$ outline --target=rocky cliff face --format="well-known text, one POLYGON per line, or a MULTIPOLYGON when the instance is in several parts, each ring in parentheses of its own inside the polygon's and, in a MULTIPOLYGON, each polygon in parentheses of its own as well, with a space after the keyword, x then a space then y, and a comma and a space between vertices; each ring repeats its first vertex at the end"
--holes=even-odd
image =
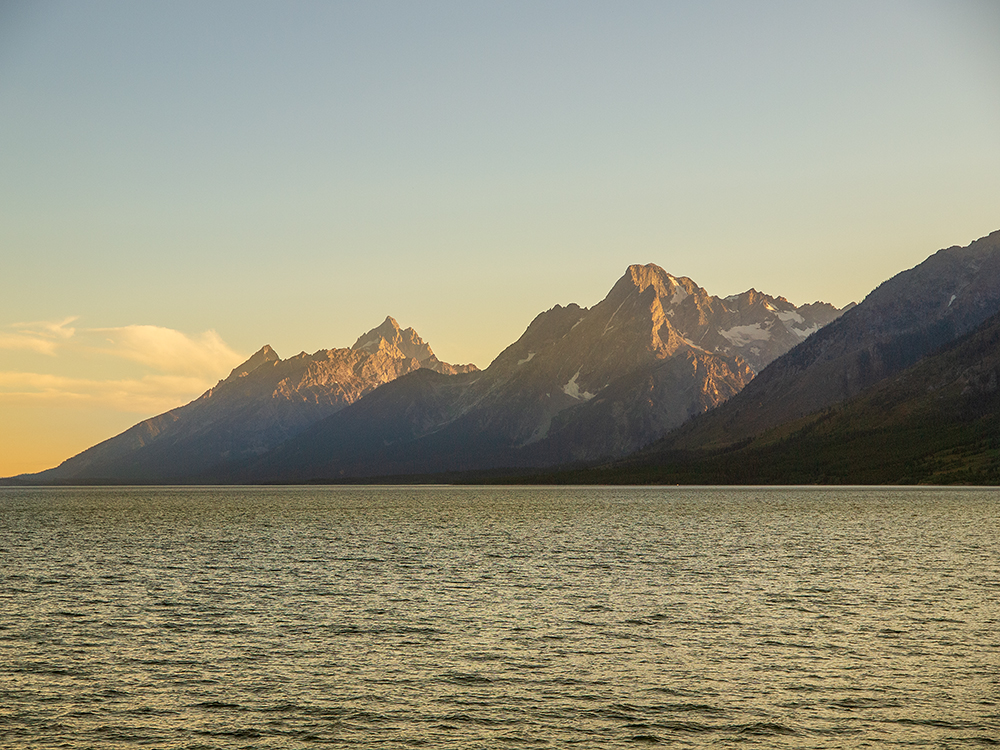
POLYGON ((389 316, 380 326, 363 335, 352 348, 321 350, 283 360, 267 344, 194 402, 143 422, 37 476, 42 481, 94 481, 102 479, 117 481, 186 481, 220 462, 235 461, 268 451, 310 425, 341 410, 383 384, 423 367, 447 374, 477 370, 473 365, 454 366, 440 361, 412 328, 404 330, 389 316))
POLYGON ((751 290, 727 299, 711 296, 688 278, 676 278, 655 265, 630 266, 603 301, 588 310, 577 305, 557 306, 537 316, 517 341, 501 353, 485 371, 451 382, 425 374, 396 381, 338 415, 318 423, 240 478, 299 480, 347 475, 426 472, 514 465, 539 465, 623 455, 652 441, 691 416, 714 407, 739 392, 765 364, 838 315, 840 310, 822 303, 801 307, 751 290))

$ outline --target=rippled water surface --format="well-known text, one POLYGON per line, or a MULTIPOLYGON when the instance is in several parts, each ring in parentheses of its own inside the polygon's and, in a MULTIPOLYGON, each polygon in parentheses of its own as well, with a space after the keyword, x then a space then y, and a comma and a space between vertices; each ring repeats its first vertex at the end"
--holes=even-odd
POLYGON ((1000 744, 1000 492, 979 490, 809 489, 353 488, 122 488, 0 490, 0 747, 304 748, 309 747, 546 748, 664 746, 741 748, 980 747, 1000 744))

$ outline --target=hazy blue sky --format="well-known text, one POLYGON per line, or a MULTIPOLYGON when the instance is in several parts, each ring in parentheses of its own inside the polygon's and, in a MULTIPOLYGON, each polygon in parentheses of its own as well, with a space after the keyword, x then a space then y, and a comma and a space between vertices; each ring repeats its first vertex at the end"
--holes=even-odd
POLYGON ((49 465, 153 413, 188 400, 265 342, 284 355, 346 345, 390 314, 417 329, 443 360, 485 365, 541 311, 559 303, 596 304, 630 263, 654 262, 722 296, 754 288, 801 303, 820 299, 843 305, 943 246, 967 243, 1000 227, 1000 2, 778 2, 166 2, 0 2, 0 433, 0 454, 40 457, 0 460, 0 474, 49 465))

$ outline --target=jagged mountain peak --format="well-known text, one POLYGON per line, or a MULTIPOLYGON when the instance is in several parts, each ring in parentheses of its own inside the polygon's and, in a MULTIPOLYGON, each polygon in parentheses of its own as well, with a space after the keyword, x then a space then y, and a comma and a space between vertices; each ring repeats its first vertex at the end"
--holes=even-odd
POLYGON ((358 338, 360 339, 374 335, 379 335, 390 340, 399 335, 402 330, 395 318, 391 316, 386 316, 385 320, 380 325, 358 338))
POLYGON ((541 366, 542 352, 551 347, 568 353, 566 379, 580 369, 579 383, 593 394, 608 381, 599 371, 623 368, 626 361, 636 364, 651 355, 656 359, 670 358, 680 351, 715 354, 744 361, 756 372, 840 313, 834 306, 823 303, 798 308, 783 297, 773 297, 753 289, 724 299, 711 295, 688 277, 676 277, 655 264, 635 264, 628 266, 604 300, 590 309, 571 305, 565 308, 558 306, 536 317, 521 339, 500 355, 496 364, 516 369, 531 360, 533 369, 541 366))
POLYGON ((398 350, 400 356, 414 359, 422 363, 432 360, 436 361, 436 357, 431 349, 416 332, 412 327, 403 330, 394 318, 387 316, 384 322, 379 326, 360 336, 351 348, 355 350, 361 350, 373 352, 382 347, 382 341, 390 348, 398 350))
POLYGON ((627 269, 626 274, 632 281, 635 286, 642 290, 651 285, 663 284, 672 280, 675 278, 658 265, 650 263, 651 264, 632 264, 627 269))
POLYGON ((613 295, 615 290, 642 293, 652 287, 658 297, 672 297, 675 302, 700 289, 690 278, 673 276, 658 265, 650 263, 645 265, 637 264, 630 265, 623 276, 612 291, 613 295))
POLYGON ((350 350, 375 354, 379 352, 398 359, 416 360, 420 366, 430 368, 444 374, 451 374, 478 371, 474 364, 454 365, 440 361, 431 348, 417 333, 411 326, 403 330, 392 316, 387 316, 383 323, 358 338, 350 350))
POLYGON ((391 342, 401 337, 401 329, 397 321, 391 316, 386 316, 385 320, 379 325, 375 327, 358 337, 355 343, 351 348, 356 350, 372 346, 376 342, 381 339, 391 342))
POLYGON ((474 365, 452 365, 440 361, 412 328, 401 330, 395 320, 388 316, 382 324, 360 338, 354 348, 323 349, 283 359, 266 344, 222 381, 190 403, 144 421, 39 475, 58 480, 70 478, 171 481, 193 477, 213 466, 266 452, 314 423, 336 413, 384 384, 424 367, 446 375, 477 371, 474 365))
MULTIPOLYGON (((525 447, 546 440, 566 409, 610 409, 606 417, 621 409, 630 410, 636 421, 634 434, 625 428, 616 446, 593 450, 623 450, 665 428, 734 394, 771 359, 790 348, 839 313, 833 306, 803 312, 783 298, 774 298, 754 290, 734 297, 742 299, 740 311, 728 306, 686 277, 674 276, 655 264, 630 264, 605 298, 590 309, 574 305, 556 306, 535 318, 519 340, 505 350, 471 389, 468 401, 476 410, 495 409, 496 414, 507 414, 511 404, 521 404, 517 417, 505 416, 502 428, 516 446, 525 447), (659 398, 672 406, 655 418, 643 416, 646 402, 636 394, 666 388, 659 398)), ((580 437, 585 442, 599 444, 600 438, 580 437)))
POLYGON ((261 366, 266 364, 280 361, 279 355, 272 349, 270 345, 266 344, 255 353, 245 362, 233 369, 231 373, 223 382, 229 382, 246 376, 261 366))

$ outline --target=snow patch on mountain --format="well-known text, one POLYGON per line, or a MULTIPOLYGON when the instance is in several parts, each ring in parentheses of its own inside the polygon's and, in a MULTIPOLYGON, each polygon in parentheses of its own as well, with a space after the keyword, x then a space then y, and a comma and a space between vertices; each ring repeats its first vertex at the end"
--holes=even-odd
POLYGON ((622 301, 610 317, 601 335, 604 336, 612 327, 611 322, 615 317, 625 303, 629 299, 627 298, 622 301))
POLYGON ((790 328, 791 332, 797 336, 800 340, 804 340, 817 331, 823 326, 819 324, 816 324, 810 327, 801 329, 797 328, 790 328))
POLYGON ((784 312, 778 312, 777 317, 785 323, 804 323, 805 319, 798 313, 794 311, 788 311, 784 312))
POLYGON ((580 370, 578 370, 574 376, 562 387, 564 393, 577 400, 590 401, 595 395, 588 392, 581 392, 577 380, 580 374, 580 370))
POLYGON ((685 343, 694 349, 711 354, 712 352, 696 344, 691 340, 685 336, 681 335, 678 337, 685 343))
POLYGON ((763 329, 760 323, 748 325, 738 326, 718 332, 732 344, 736 346, 745 346, 753 341, 766 341, 771 339, 771 332, 763 329))

